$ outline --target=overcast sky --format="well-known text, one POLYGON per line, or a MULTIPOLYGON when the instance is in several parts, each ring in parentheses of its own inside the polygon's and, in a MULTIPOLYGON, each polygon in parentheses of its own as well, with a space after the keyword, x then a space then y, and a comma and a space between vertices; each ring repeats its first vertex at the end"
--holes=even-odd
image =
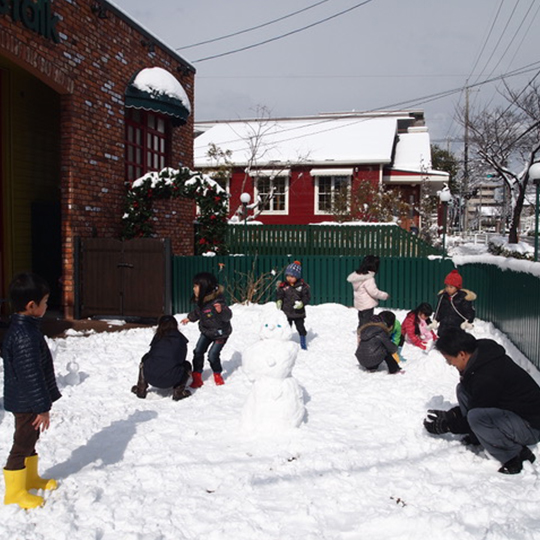
MULTIPOLYGON (((461 139, 463 130, 453 120, 455 108, 464 106, 464 93, 459 91, 445 98, 431 101, 419 98, 456 89, 507 73, 522 67, 529 69, 527 73, 506 80, 514 88, 522 88, 540 70, 540 0, 363 0, 276 0, 270 1, 251 0, 113 0, 117 5, 174 49, 217 38, 261 25, 301 10, 305 11, 275 23, 234 37, 177 51, 196 68, 195 121, 255 117, 258 108, 265 107, 275 116, 315 115, 321 112, 362 111, 377 109, 424 109, 433 141, 445 147, 447 138, 461 139), (349 12, 288 36, 254 48, 213 59, 203 59, 279 37, 345 11, 349 12)), ((499 82, 471 88, 470 94, 471 109, 502 102, 497 90, 499 82)))

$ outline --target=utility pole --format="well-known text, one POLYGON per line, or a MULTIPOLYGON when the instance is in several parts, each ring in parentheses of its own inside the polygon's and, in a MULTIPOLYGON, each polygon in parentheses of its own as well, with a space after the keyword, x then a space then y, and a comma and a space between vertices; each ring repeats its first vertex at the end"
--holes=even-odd
POLYGON ((468 165, 469 139, 469 88, 468 85, 465 89, 465 100, 464 145, 463 177, 462 186, 463 218, 463 231, 466 233, 468 229, 468 165))

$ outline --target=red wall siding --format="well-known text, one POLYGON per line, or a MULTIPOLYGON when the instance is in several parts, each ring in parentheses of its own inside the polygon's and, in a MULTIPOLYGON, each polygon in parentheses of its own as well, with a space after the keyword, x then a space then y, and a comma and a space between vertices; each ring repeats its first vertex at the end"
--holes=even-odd
MULTIPOLYGON (((292 169, 289 186, 289 211, 287 215, 273 214, 262 214, 256 218, 264 224, 295 224, 299 225, 336 220, 332 214, 315 214, 315 182, 309 173, 311 167, 292 169)), ((244 172, 236 169, 232 176, 230 185, 231 201, 231 215, 233 215, 240 203, 240 196, 244 179, 244 172)), ((354 176, 354 183, 365 181, 370 181, 376 185, 379 181, 379 166, 359 166, 354 176)), ((253 184, 252 179, 247 180, 244 191, 250 193, 253 201, 253 184)))

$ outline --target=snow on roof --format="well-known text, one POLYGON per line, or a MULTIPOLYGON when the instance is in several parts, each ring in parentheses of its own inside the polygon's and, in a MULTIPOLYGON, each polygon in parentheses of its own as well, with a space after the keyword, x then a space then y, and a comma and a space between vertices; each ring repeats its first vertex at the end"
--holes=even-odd
POLYGON ((362 116, 332 117, 319 117, 233 121, 217 123, 195 139, 195 153, 194 160, 196 168, 209 167, 213 165, 212 161, 207 155, 209 145, 213 143, 223 151, 231 150, 230 161, 237 166, 246 166, 251 157, 250 140, 259 139, 260 147, 256 160, 257 167, 266 166, 274 166, 278 163, 323 165, 358 164, 366 163, 375 164, 390 164, 392 157, 392 152, 397 130, 398 115, 390 115, 373 117, 362 116))
POLYGON ((396 169, 410 171, 418 171, 424 169, 431 170, 431 157, 430 138, 426 127, 423 129, 411 129, 406 133, 400 133, 398 136, 398 142, 396 146, 393 168, 396 169))
POLYGON ((133 86, 142 91, 148 92, 152 94, 162 94, 180 100, 187 110, 191 113, 191 106, 187 94, 179 81, 168 71, 160 67, 144 68, 138 73, 133 82, 133 86))

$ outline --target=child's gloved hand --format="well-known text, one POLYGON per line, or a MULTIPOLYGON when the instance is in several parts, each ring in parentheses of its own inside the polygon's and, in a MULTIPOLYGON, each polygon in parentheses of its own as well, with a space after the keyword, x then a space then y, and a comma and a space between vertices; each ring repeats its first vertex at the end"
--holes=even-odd
POLYGON ((278 300, 277 302, 276 300, 276 306, 279 311, 280 309, 281 311, 283 302, 282 300, 278 300))
POLYGON ((428 325, 428 329, 434 331, 435 329, 436 331, 439 326, 439 322, 435 320, 434 320, 428 325))
POLYGON ((425 351, 427 348, 427 343, 425 342, 421 342, 418 346, 421 350, 425 351))
POLYGON ((468 322, 469 321, 463 321, 460 326, 461 328, 462 329, 468 331, 466 330, 471 330, 475 327, 474 326, 473 324, 468 322))
POLYGON ((296 301, 293 306, 294 309, 297 310, 301 310, 304 306, 303 302, 299 301, 296 301))

